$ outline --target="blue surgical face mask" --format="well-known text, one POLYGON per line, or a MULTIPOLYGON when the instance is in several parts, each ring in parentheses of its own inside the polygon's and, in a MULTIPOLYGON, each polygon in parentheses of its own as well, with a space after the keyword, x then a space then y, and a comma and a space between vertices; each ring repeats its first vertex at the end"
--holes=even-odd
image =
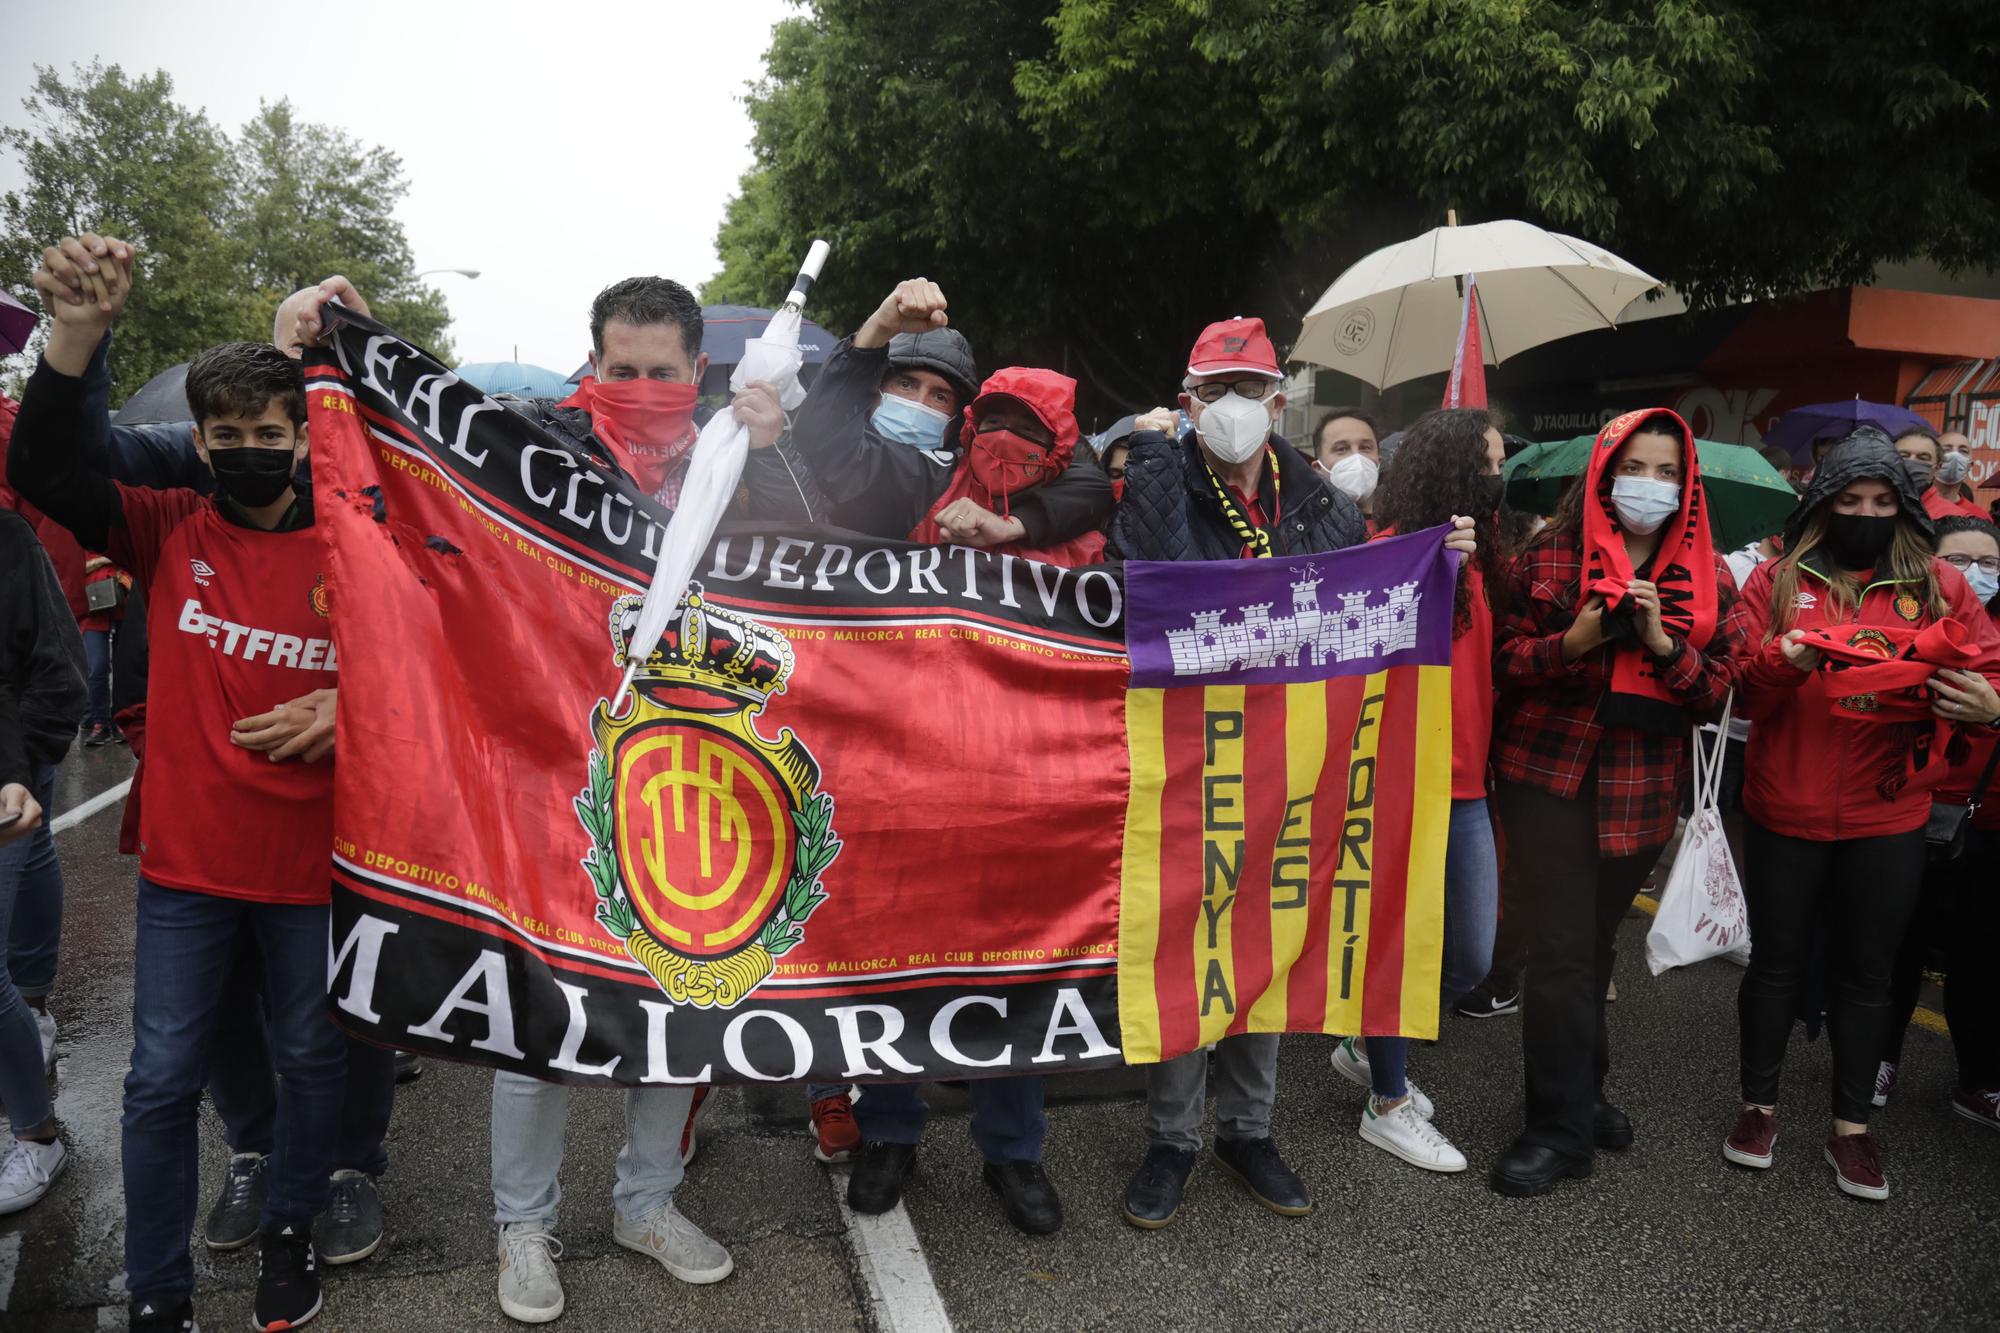
POLYGON ((918 449, 933 450, 944 447, 944 431, 954 418, 914 401, 891 394, 884 394, 872 418, 877 429, 887 438, 918 449))
POLYGON ((1977 599, 1983 605, 1991 602, 2000 591, 2000 573, 1993 573, 1974 565, 1968 567, 1964 572, 1965 579, 1977 599))

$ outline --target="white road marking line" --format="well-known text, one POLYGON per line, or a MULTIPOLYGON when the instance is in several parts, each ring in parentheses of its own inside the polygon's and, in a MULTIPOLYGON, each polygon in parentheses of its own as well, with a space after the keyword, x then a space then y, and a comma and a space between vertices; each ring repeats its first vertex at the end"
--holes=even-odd
POLYGON ((51 824, 51 834, 59 834, 106 808, 123 800, 131 789, 132 779, 127 779, 58 816, 51 824))
POLYGON ((873 1327, 881 1333, 952 1333, 953 1328, 908 1214, 902 1202, 880 1216, 853 1213, 846 1201, 846 1186, 851 1169, 833 1169, 828 1172, 854 1257, 869 1298, 873 1327))

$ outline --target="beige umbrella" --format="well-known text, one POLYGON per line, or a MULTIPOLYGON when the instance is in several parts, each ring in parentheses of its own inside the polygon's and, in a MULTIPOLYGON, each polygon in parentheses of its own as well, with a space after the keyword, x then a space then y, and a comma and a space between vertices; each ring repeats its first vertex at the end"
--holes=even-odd
POLYGON ((1380 389, 1417 377, 1451 370, 1462 317, 1460 278, 1477 274, 1484 359, 1494 365, 1528 348, 1578 333, 1615 326, 1618 314, 1635 299, 1663 284, 1601 247, 1513 219, 1459 227, 1447 226, 1367 255, 1342 274, 1308 312, 1292 356, 1356 377, 1380 389))

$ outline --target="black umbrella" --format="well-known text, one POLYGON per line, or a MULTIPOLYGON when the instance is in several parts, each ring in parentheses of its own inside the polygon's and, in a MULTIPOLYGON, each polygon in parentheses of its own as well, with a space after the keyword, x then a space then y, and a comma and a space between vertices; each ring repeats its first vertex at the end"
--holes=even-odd
POLYGON ((160 372, 137 390, 113 416, 113 421, 120 425, 170 424, 189 422, 193 416, 184 388, 189 364, 181 363, 160 372))

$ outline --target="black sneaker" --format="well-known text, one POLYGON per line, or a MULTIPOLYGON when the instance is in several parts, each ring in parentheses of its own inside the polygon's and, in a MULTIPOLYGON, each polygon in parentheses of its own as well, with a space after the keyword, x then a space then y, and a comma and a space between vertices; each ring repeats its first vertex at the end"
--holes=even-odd
POLYGON ((210 1249, 225 1251, 241 1248, 256 1238, 266 1198, 265 1156, 254 1153, 239 1153, 230 1158, 221 1190, 204 1226, 204 1241, 210 1249))
POLYGON ((321 1286, 309 1224, 285 1222, 275 1224, 261 1234, 258 1284, 250 1323, 258 1333, 295 1329, 310 1321, 321 1310, 321 1286))
POLYGON ((99 748, 111 742, 111 730, 107 725, 99 723, 89 725, 85 730, 82 739, 83 748, 99 748))
POLYGON ((1186 1186, 1197 1160, 1195 1151, 1156 1142, 1150 1146, 1138 1169, 1127 1183, 1124 1199, 1124 1211, 1127 1222, 1143 1229, 1161 1229, 1173 1221, 1183 1200, 1186 1186))
POLYGON ((1275 1212, 1288 1216, 1302 1216, 1311 1213, 1313 1205, 1304 1182, 1284 1163, 1270 1136, 1248 1139, 1217 1138, 1214 1149, 1218 1162, 1245 1185, 1258 1202, 1275 1212))
POLYGON ((413 1081, 423 1074, 423 1065, 420 1057, 413 1053, 399 1050, 394 1054, 394 1082, 399 1085, 413 1081))
POLYGON ((342 1169, 333 1174, 328 1208, 315 1221, 314 1233, 321 1256, 329 1266, 357 1262, 372 1255, 382 1243, 383 1231, 379 1197, 373 1180, 365 1172, 342 1169))
POLYGON ((156 1300, 141 1300, 134 1298, 128 1305, 128 1324, 132 1333, 199 1333, 199 1327, 195 1320, 191 1299, 183 1299, 176 1303, 168 1303, 156 1300))
POLYGON ((982 1175, 986 1184, 998 1194, 1003 1213, 1015 1228, 1027 1235, 1048 1235, 1060 1229, 1063 1218, 1059 1195, 1039 1163, 1024 1160, 985 1164, 982 1175))
POLYGON ((1482 1019, 1518 1013, 1520 1006, 1519 987, 1511 987, 1504 993, 1498 992, 1486 983, 1482 983, 1453 1004, 1453 1012, 1469 1018, 1482 1019))
POLYGON ((887 1212, 899 1202, 905 1186, 913 1173, 917 1150, 915 1145, 883 1142, 865 1142, 848 1184, 847 1199, 849 1207, 858 1213, 874 1215, 887 1212))
POLYGON ((114 723, 111 727, 111 739, 116 745, 129 746, 128 738, 119 726, 114 723))

